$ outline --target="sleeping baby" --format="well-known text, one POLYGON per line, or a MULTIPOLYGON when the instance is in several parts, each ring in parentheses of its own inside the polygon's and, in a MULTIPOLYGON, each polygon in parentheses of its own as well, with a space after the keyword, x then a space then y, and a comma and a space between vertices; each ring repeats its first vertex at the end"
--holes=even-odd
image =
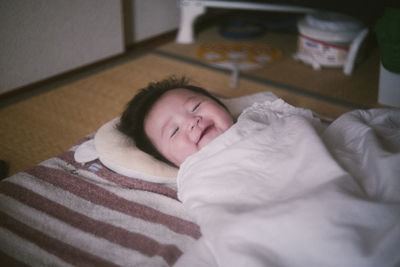
POLYGON ((177 180, 178 196, 187 210, 201 227, 202 237, 178 261, 175 266, 337 266, 398 266, 400 262, 400 223, 400 178, 400 111, 391 109, 376 109, 365 111, 355 111, 345 114, 326 127, 316 118, 310 110, 294 107, 278 98, 255 104, 245 109, 236 121, 221 102, 205 90, 188 84, 186 79, 171 78, 160 82, 151 84, 140 92, 129 104, 121 119, 119 129, 134 140, 139 148, 155 157, 179 168, 177 180))
POLYGON ((186 158, 199 150, 233 125, 233 118, 223 103, 203 88, 196 87, 189 84, 187 79, 183 77, 179 79, 175 77, 171 77, 162 81, 150 84, 132 99, 121 117, 118 129, 132 139, 138 148, 160 160, 165 162, 171 165, 179 167, 186 158))

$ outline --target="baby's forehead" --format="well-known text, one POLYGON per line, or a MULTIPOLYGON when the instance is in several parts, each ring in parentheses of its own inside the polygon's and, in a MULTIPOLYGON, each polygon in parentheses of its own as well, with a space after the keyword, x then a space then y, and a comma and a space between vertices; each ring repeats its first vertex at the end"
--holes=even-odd
POLYGON ((152 117, 152 114, 158 113, 156 117, 164 117, 166 112, 168 113, 178 110, 178 107, 186 106, 186 103, 190 103, 192 99, 198 99, 199 97, 203 97, 203 95, 184 88, 176 88, 178 89, 173 89, 166 92, 154 103, 146 117, 152 117))
POLYGON ((189 89, 181 88, 177 88, 175 89, 169 90, 169 91, 163 94, 157 102, 176 101, 188 102, 189 101, 193 99, 203 98, 212 99, 206 95, 199 92, 193 91, 189 89))

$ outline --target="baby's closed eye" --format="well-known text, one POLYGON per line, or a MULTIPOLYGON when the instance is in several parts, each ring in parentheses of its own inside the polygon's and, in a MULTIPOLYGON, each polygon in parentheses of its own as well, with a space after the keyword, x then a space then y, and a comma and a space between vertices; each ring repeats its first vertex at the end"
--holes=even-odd
POLYGON ((170 136, 171 137, 172 137, 178 132, 179 128, 180 127, 176 127, 172 132, 170 136))
POLYGON ((201 103, 202 102, 200 102, 196 104, 192 110, 192 112, 194 112, 200 107, 201 103))

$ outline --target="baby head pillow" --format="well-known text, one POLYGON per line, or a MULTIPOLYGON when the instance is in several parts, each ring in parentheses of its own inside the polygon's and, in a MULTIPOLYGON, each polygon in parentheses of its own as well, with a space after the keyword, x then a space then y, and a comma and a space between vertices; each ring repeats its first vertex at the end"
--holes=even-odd
MULTIPOLYGON (((130 177, 141 179, 152 182, 163 183, 175 183, 175 179, 177 175, 178 169, 158 160, 137 148, 131 140, 123 134, 117 130, 116 126, 119 121, 119 116, 103 125, 96 133, 94 139, 80 145, 75 152, 75 160, 81 163, 85 163, 98 158, 106 167, 120 174, 130 177)), ((219 99, 224 103, 235 119, 239 116, 242 111, 253 104, 278 99, 275 95, 269 92, 262 92, 254 94, 235 98, 219 99)))

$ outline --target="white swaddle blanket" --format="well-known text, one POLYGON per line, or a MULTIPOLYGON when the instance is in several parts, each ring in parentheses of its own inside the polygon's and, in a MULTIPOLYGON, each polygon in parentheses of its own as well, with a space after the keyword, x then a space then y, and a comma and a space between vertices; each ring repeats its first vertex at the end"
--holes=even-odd
POLYGON ((244 111, 234 126, 184 162, 178 172, 178 196, 200 226, 203 235, 192 250, 182 256, 176 266, 308 266, 364 266, 398 266, 400 262, 400 120, 399 111, 385 110, 356 111, 343 116, 323 130, 310 111, 293 107, 281 100, 253 105, 244 111))

